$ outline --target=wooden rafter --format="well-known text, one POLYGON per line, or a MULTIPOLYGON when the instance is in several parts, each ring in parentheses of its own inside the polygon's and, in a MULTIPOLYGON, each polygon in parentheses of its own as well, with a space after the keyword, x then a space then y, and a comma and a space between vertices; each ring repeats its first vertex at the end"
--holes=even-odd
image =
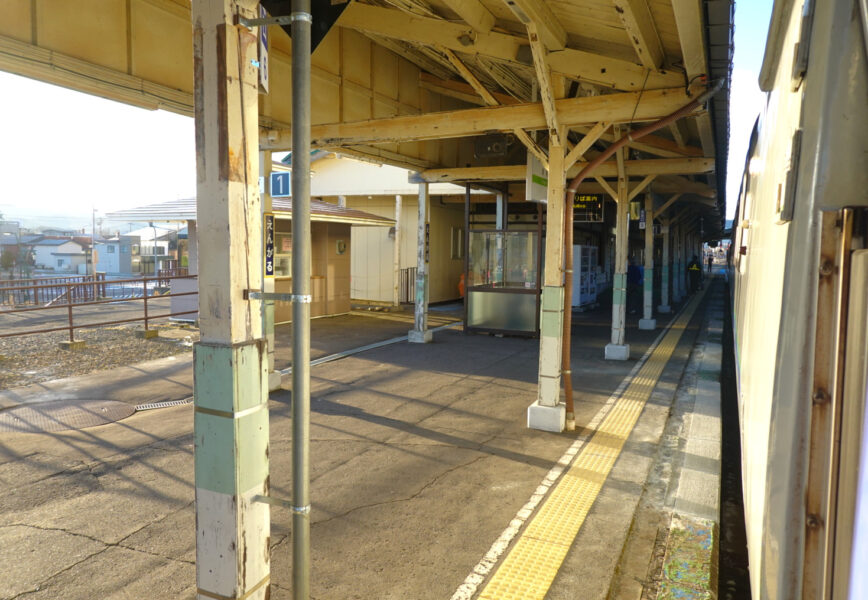
MULTIPOLYGON (((672 0, 672 6, 682 52, 684 66, 688 80, 692 81, 701 76, 707 75, 707 57, 704 36, 704 20, 702 10, 702 5, 694 0, 672 0)), ((710 114, 704 113, 697 120, 697 124, 703 149, 706 156, 714 156, 715 152, 710 114)))
MULTIPOLYGON (((647 135, 636 141, 628 142, 628 147, 638 150, 657 156, 674 158, 686 156, 695 157, 700 157, 704 156, 702 148, 690 146, 680 147, 674 142, 665 138, 653 135, 647 135)), ((613 133, 607 131, 599 138, 604 141, 611 142, 615 140, 613 133)), ((575 132, 586 134, 591 128, 588 127, 572 127, 575 132)))
POLYGON ((667 175, 665 178, 667 183, 678 191, 697 195, 708 198, 717 198, 717 192, 706 184, 677 175, 667 175))
POLYGON ((654 211, 653 216, 655 219, 661 216, 664 212, 666 210, 684 194, 678 193, 674 194, 664 202, 664 204, 659 207, 654 211))
POLYGON ((646 68, 656 70, 662 67, 664 60, 664 54, 661 42, 647 0, 612 0, 620 19, 624 25, 630 40, 640 61, 646 68))
MULTIPOLYGON (((470 84, 451 79, 440 79, 422 71, 419 77, 420 87, 440 94, 446 96, 462 100, 466 102, 483 106, 488 105, 470 84)), ((519 103, 515 98, 506 94, 495 92, 490 92, 500 105, 513 105, 519 103)))
POLYGON ((679 120, 669 124, 669 129, 672 134, 674 140, 678 147, 682 149, 686 147, 688 137, 684 120, 679 120))
POLYGON ((453 76, 453 71, 429 56, 419 53, 414 46, 402 41, 369 33, 364 34, 374 42, 390 50, 396 54, 410 61, 424 71, 426 71, 442 79, 448 79, 453 76))
POLYGON ((481 32, 490 32, 494 25, 495 19, 492 13, 478 0, 444 0, 445 4, 456 13, 469 25, 476 31, 481 32))
MULTIPOLYGON (((438 48, 447 58, 459 73, 484 101, 489 106, 498 106, 499 102, 489 90, 485 87, 456 54, 447 48, 438 48)), ((528 151, 534 154, 544 165, 548 165, 548 159, 545 152, 538 146, 533 138, 520 128, 517 128, 512 131, 520 141, 524 144, 528 151)))
POLYGON ((551 10, 547 2, 540 0, 504 0, 507 5, 521 22, 527 26, 534 25, 542 42, 546 48, 552 51, 562 50, 566 47, 567 35, 558 18, 551 10))
POLYGON ((550 138, 554 144, 559 147, 563 146, 561 128, 557 114, 555 91, 552 82, 552 74, 546 58, 548 52, 541 40, 536 23, 532 21, 527 24, 528 38, 530 42, 537 79, 539 86, 539 92, 545 113, 550 138))
POLYGON ((657 176, 656 174, 651 174, 644 177, 644 179, 640 182, 629 192, 628 197, 628 201, 633 199, 648 187, 657 176))
POLYGON ((532 99, 532 86, 515 72, 512 68, 506 66, 499 61, 487 58, 483 56, 476 56, 476 65, 482 70, 505 91, 516 99, 525 102, 532 99))
MULTIPOLYGON (((311 130, 313 147, 337 147, 347 145, 425 140, 473 136, 486 131, 511 131, 515 129, 537 130, 547 127, 544 110, 539 102, 516 105, 466 109, 354 122, 314 125, 311 130)), ((687 103, 687 95, 683 88, 679 89, 646 91, 637 106, 638 93, 625 93, 583 98, 569 98, 556 101, 559 120, 566 126, 592 124, 602 121, 618 123, 659 119, 687 103)), ((291 147, 291 130, 268 130, 260 134, 262 150, 282 150, 291 147)))
MULTIPOLYGON (((503 165, 499 166, 447 168, 437 168, 425 170, 420 174, 423 179, 432 183, 439 182, 472 181, 518 181, 525 178, 526 165, 503 165)), ((625 160, 625 167, 633 176, 668 175, 679 173, 693 173, 708 172, 714 169, 714 159, 656 159, 652 160, 625 160)), ((592 176, 607 177, 618 176, 617 161, 605 161, 593 171, 592 176)), ((587 163, 579 162, 568 170, 567 177, 575 177, 587 163)))
MULTIPOLYGON (((493 31, 487 32, 476 32, 474 36, 468 35, 466 26, 428 17, 417 16, 398 10, 379 7, 355 2, 344 11, 339 22, 341 26, 392 38, 429 45, 439 44, 452 50, 466 54, 477 54, 520 65, 518 57, 521 46, 527 45, 526 39, 520 36, 493 31)), ((683 76, 676 72, 649 72, 643 67, 627 61, 565 47, 560 51, 550 53, 547 59, 550 68, 569 77, 584 80, 618 90, 659 89, 683 85, 683 76)))
POLYGON ((594 176, 595 181, 599 184, 612 199, 616 201, 618 197, 616 192, 603 177, 599 176, 594 176))
POLYGON ((583 139, 570 150, 565 159, 565 168, 568 169, 572 167, 590 148, 605 132, 611 124, 606 122, 600 122, 595 125, 584 135, 583 139))

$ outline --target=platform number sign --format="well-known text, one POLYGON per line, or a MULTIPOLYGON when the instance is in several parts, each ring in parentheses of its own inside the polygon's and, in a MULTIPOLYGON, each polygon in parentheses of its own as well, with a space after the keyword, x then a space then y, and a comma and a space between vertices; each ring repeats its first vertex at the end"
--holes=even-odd
POLYGON ((270 176, 270 195, 274 198, 291 196, 291 172, 282 171, 280 172, 273 172, 270 176))
POLYGON ((275 253, 274 232, 274 215, 270 213, 264 213, 264 225, 263 229, 264 235, 264 277, 274 277, 274 257, 275 253))

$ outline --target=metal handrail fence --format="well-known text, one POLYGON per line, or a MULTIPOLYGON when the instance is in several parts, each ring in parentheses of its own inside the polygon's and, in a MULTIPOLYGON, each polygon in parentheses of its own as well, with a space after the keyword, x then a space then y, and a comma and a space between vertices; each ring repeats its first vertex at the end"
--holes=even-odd
MULTIPOLYGON (((159 293, 160 283, 168 283, 174 279, 198 279, 196 275, 185 276, 141 278, 110 281, 98 284, 107 286, 105 293, 109 293, 111 286, 139 286, 139 295, 123 295, 119 297, 107 297, 86 301, 75 301, 93 293, 85 290, 85 288, 94 288, 94 281, 72 282, 64 284, 65 292, 61 295, 68 299, 65 304, 52 303, 48 305, 28 306, 21 308, 0 309, 0 315, 67 308, 67 325, 60 327, 43 328, 9 333, 0 333, 0 338, 20 336, 68 330, 70 342, 74 341, 74 330, 79 329, 143 321, 145 330, 148 330, 149 322, 158 319, 197 313, 199 309, 153 315, 149 313, 148 305, 149 295, 153 298, 167 298, 194 295, 199 291, 159 293), (138 300, 143 300, 143 317, 110 320, 76 325, 74 321, 73 308, 78 307, 128 302, 138 300)), ((7 288, 2 291, 13 291, 27 288, 32 291, 36 288, 56 288, 58 284, 47 284, 13 287, 7 288)))
POLYGON ((47 277, 32 279, 0 280, 0 305, 12 306, 31 305, 48 305, 57 301, 66 296, 68 290, 66 285, 72 283, 88 283, 87 287, 75 290, 72 301, 80 303, 105 296, 105 273, 98 273, 94 275, 64 276, 47 277))

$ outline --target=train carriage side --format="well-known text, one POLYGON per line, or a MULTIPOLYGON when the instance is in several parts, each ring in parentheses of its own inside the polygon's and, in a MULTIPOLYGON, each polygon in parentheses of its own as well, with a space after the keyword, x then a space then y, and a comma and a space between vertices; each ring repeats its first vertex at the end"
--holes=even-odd
POLYGON ((768 98, 747 158, 734 226, 731 262, 732 301, 741 424, 745 513, 754 599, 833 598, 868 598, 865 549, 868 545, 868 482, 868 449, 865 419, 868 286, 868 98, 868 4, 862 0, 775 1, 760 83, 768 98))

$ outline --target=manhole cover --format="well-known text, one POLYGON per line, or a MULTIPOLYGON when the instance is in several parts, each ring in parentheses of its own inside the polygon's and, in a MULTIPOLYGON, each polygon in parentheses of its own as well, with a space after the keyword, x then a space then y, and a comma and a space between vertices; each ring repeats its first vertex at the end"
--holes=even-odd
POLYGON ((101 400, 75 400, 73 401, 53 401, 20 406, 0 412, 0 432, 28 433, 53 432, 74 429, 80 429, 114 422, 127 417, 135 412, 135 407, 121 402, 101 400))

